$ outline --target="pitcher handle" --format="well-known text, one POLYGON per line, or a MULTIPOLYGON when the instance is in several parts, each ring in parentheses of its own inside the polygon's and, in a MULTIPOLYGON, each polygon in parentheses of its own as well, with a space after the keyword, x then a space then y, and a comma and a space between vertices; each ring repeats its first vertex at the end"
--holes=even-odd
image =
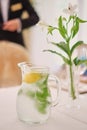
POLYGON ((59 82, 59 79, 57 78, 57 76, 54 75, 49 75, 49 78, 48 78, 48 87, 49 87, 51 94, 52 97, 52 102, 51 102, 52 106, 56 106, 59 103, 59 99, 60 99, 60 92, 61 92, 60 82, 59 82), (55 84, 53 84, 55 82, 55 84), (57 94, 55 95, 55 94, 57 94), (55 98, 54 97, 55 97, 55 98), (54 99, 53 98, 54 98, 54 99))

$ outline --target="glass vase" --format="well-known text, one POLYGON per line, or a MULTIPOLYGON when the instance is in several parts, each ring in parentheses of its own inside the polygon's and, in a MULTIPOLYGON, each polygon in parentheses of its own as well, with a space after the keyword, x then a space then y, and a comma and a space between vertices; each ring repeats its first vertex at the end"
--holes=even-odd
POLYGON ((67 82, 68 96, 68 102, 66 106, 67 108, 76 109, 80 109, 79 98, 79 87, 78 89, 79 85, 79 77, 78 68, 74 65, 66 65, 67 77, 67 82))

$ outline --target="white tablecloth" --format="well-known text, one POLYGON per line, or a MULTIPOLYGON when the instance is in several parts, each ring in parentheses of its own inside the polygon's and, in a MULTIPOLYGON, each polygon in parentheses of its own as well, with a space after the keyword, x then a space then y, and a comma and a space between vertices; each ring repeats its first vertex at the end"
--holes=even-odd
POLYGON ((26 124, 18 120, 17 114, 16 111, 16 98, 19 87, 18 86, 16 87, 4 88, 0 88, 0 130, 78 130, 87 130, 87 94, 81 95, 80 98, 80 102, 81 108, 78 110, 73 112, 66 109, 65 110, 64 104, 68 103, 67 102, 66 99, 67 92, 64 92, 64 90, 61 94, 60 103, 58 106, 52 108, 52 110, 51 115, 49 119, 46 123, 38 125, 32 125, 26 124))

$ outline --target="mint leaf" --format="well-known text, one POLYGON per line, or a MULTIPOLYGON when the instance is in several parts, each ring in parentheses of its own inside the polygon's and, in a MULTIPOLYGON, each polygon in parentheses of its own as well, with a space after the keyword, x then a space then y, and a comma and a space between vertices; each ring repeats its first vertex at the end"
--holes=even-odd
POLYGON ((47 111, 46 107, 47 109, 48 103, 46 102, 38 102, 37 100, 36 105, 36 106, 39 112, 43 114, 46 114, 47 111))
POLYGON ((30 91, 30 90, 26 92, 26 95, 30 97, 30 98, 34 98, 35 96, 35 92, 34 91, 30 91))
POLYGON ((47 85, 48 81, 48 75, 46 74, 45 76, 45 73, 42 79, 42 80, 37 83, 38 89, 37 89, 35 97, 36 107, 38 111, 44 114, 46 113, 46 110, 50 103, 48 100, 50 97, 51 99, 51 97, 48 87, 48 83, 47 85), (44 81, 43 79, 44 77, 44 81))

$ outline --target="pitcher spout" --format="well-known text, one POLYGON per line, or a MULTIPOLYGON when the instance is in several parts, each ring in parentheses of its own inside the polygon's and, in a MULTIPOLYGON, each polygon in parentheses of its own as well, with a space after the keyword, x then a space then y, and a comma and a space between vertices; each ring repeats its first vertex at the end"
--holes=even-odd
POLYGON ((22 68, 21 69, 25 67, 26 66, 31 67, 33 65, 31 63, 25 62, 20 62, 19 64, 18 62, 18 67, 22 68))

